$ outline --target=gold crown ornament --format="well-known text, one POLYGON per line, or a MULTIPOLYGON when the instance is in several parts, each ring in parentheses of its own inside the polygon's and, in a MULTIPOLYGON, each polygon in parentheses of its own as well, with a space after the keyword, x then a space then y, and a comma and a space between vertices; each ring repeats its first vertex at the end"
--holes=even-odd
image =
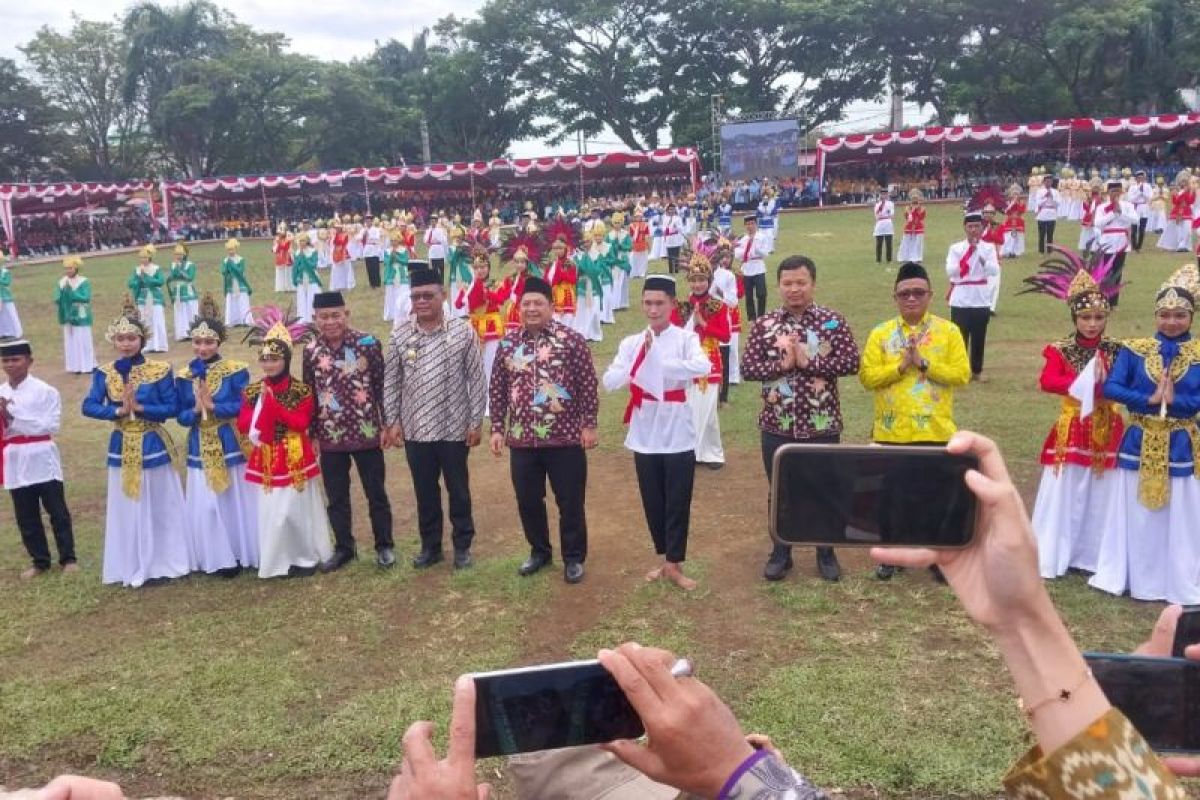
POLYGON ((1200 284, 1200 273, 1194 263, 1188 263, 1178 269, 1161 285, 1155 305, 1155 310, 1171 310, 1182 309, 1193 313, 1196 292, 1200 284))
POLYGON ((105 330, 104 339, 112 345, 119 336, 131 334, 139 336, 144 342, 147 337, 147 328, 135 314, 124 313, 111 322, 105 330))
POLYGON ((188 251, 186 247, 181 244, 177 244, 173 249, 173 254, 177 256, 186 257, 188 255, 188 251))
POLYGON ((1091 274, 1086 270, 1080 269, 1069 284, 1067 302, 1073 314, 1077 314, 1084 311, 1110 311, 1111 307, 1108 300, 1091 274))
POLYGON ((226 241, 224 246, 225 250, 229 252, 236 252, 240 246, 240 242, 235 238, 231 238, 226 241))

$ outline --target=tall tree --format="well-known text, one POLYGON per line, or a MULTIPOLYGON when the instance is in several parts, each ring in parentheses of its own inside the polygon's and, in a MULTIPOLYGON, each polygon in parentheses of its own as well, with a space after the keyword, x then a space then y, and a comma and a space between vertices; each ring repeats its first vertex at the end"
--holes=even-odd
POLYGON ((11 59, 0 58, 0 181, 30 181, 60 177, 64 159, 71 149, 69 139, 61 132, 62 112, 48 102, 40 90, 19 73, 15 64, 11 59))
POLYGON ((144 107, 137 97, 127 103, 122 95, 125 76, 126 43, 119 27, 115 23, 87 21, 73 15, 72 29, 64 35, 46 26, 40 29, 31 41, 20 48, 32 66, 38 83, 48 99, 63 111, 70 131, 79 138, 86 152, 95 177, 110 178, 142 174, 146 166, 147 142, 144 132, 144 107))

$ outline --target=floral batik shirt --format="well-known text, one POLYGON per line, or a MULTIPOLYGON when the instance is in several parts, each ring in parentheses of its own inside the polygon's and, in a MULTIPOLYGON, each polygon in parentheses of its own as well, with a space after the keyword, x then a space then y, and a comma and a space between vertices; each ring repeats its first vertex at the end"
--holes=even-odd
POLYGON ((489 391, 491 432, 507 433, 507 445, 520 448, 576 446, 580 444, 582 429, 597 427, 598 408, 597 379, 591 353, 583 336, 563 324, 552 322, 537 333, 521 328, 509 333, 500 343, 494 364, 489 391))
POLYGON ((323 451, 346 452, 379 448, 382 423, 383 393, 383 355, 380 341, 370 334, 348 329, 340 346, 334 349, 321 337, 306 345, 303 355, 303 379, 314 391, 316 406, 311 432, 323 451))
POLYGON ((859 351, 849 327, 842 315, 826 307, 811 304, 798 316, 783 308, 758 318, 754 323, 742 363, 742 374, 745 379, 762 382, 762 410, 759 416, 759 427, 762 431, 797 440, 840 434, 843 426, 837 382, 837 378, 857 374, 859 367, 859 351), (805 347, 809 361, 806 367, 783 371, 780 367, 784 349, 791 340, 805 347))

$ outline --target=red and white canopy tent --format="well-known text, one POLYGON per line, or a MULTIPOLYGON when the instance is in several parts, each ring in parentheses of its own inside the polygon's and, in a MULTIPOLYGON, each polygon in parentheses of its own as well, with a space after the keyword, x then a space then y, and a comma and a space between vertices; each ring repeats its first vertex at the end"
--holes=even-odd
POLYGON ((0 184, 0 223, 10 244, 15 241, 14 219, 18 216, 53 213, 60 214, 102 204, 127 200, 139 194, 148 198, 153 216, 155 183, 147 179, 114 183, 0 184))
POLYGON ((163 201, 169 218, 171 196, 187 196, 216 201, 260 200, 266 209, 267 200, 328 192, 363 191, 370 209, 370 192, 423 191, 458 191, 549 184, 578 184, 581 192, 585 181, 638 176, 656 177, 675 175, 687 176, 695 188, 699 180, 700 158, 694 147, 648 151, 517 159, 507 159, 400 167, 358 168, 309 173, 286 173, 267 175, 218 177, 166 182, 162 185, 163 201))
POLYGON ((1153 145, 1200 136, 1200 113, 1187 113, 1100 119, 1084 118, 1059 119, 1049 122, 1012 123, 991 125, 947 126, 821 138, 818 143, 818 172, 823 184, 826 168, 847 163, 905 158, 946 158, 953 155, 1031 150, 1065 150, 1065 161, 1070 161, 1074 149, 1095 146, 1136 146, 1153 145))

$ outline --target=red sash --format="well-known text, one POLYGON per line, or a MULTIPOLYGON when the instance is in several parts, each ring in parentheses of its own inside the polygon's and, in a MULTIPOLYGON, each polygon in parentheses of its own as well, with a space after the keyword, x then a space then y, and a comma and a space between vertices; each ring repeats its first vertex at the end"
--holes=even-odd
MULTIPOLYGON (((0 486, 2 486, 4 481, 4 465, 3 458, 5 449, 10 445, 18 445, 42 442, 48 442, 52 440, 50 435, 34 435, 30 436, 16 436, 5 438, 0 438, 0 486)), ((0 437, 4 436, 6 425, 2 417, 0 417, 0 437)))
MULTIPOLYGON (((636 358, 630 374, 630 397, 625 410, 623 418, 624 424, 629 424, 634 410, 642 406, 643 400, 658 401, 653 395, 645 391, 633 381, 646 356, 646 348, 644 342, 636 358)), ((676 402, 681 403, 686 402, 686 391, 682 389, 666 390, 662 402, 676 402)))
POLYGON ((748 257, 753 244, 753 237, 747 235, 747 244, 744 250, 742 258, 743 263, 746 261, 748 257))
POLYGON ((968 248, 966 252, 959 262, 959 274, 960 278, 964 278, 970 273, 970 260, 976 251, 976 245, 972 244, 968 248))

